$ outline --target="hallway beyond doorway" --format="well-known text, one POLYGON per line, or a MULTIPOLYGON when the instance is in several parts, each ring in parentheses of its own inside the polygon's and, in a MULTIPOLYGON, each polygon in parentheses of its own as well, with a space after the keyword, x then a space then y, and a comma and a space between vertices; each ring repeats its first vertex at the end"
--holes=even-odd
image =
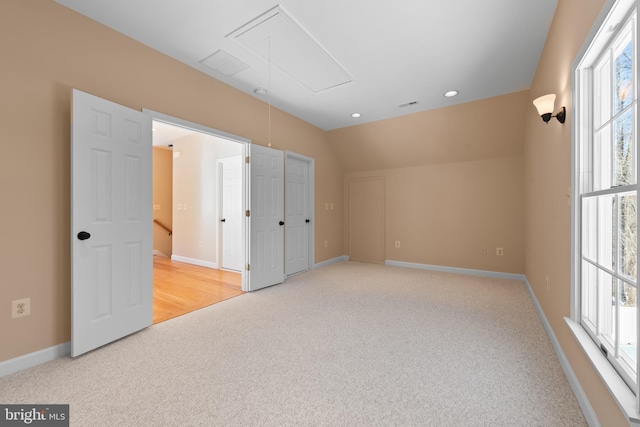
POLYGON ((161 322, 245 293, 241 289, 241 274, 224 270, 218 270, 170 260, 171 259, 154 255, 153 278, 153 324, 161 322))

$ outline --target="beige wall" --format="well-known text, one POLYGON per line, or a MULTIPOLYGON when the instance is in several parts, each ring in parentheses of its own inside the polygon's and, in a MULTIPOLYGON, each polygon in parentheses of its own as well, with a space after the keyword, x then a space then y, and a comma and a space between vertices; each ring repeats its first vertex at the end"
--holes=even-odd
MULTIPOLYGON (((0 362, 69 341, 70 337, 70 117, 71 89, 75 88, 138 110, 146 108, 252 139, 254 143, 266 145, 268 137, 268 117, 266 104, 96 23, 49 0, 3 1, 0 16, 0 51, 2 58, 0 69, 0 126, 5 144, 0 161, 1 195, 8 203, 3 206, 1 220, 3 231, 0 250, 0 323, 0 362), (11 320, 9 314, 10 301, 27 297, 32 298, 32 316, 11 320)), ((291 150, 315 159, 316 181, 316 241, 331 240, 328 249, 322 243, 316 246, 316 263, 342 255, 342 171, 324 131, 273 108, 271 127, 274 148, 291 150), (336 209, 330 212, 319 208, 329 201, 336 202, 336 209)))
MULTIPOLYGON (((524 161, 521 156, 496 159, 353 173, 346 175, 345 199, 350 200, 348 180, 355 177, 384 176, 386 183, 385 212, 385 259, 397 261, 520 274, 524 273, 524 222, 523 167, 524 161), (504 256, 496 256, 497 247, 504 248, 504 256), (400 248, 395 247, 395 241, 400 241, 400 248), (483 248, 488 250, 483 254, 483 248)), ((349 253, 349 230, 347 229, 345 240, 346 253, 349 253)))
MULTIPOLYGON (((385 223, 385 259, 397 261, 522 274, 524 270, 524 199, 523 164, 524 118, 529 98, 528 90, 516 93, 329 132, 331 143, 339 153, 345 169, 345 207, 349 204, 349 179, 356 177, 384 176, 386 180, 385 223), (496 256, 498 246, 504 249, 504 256, 496 256), (395 241, 400 241, 400 248, 395 248, 395 241)), ((350 253, 349 214, 347 210, 344 222, 345 255, 350 253)))
POLYGON ((556 110, 563 105, 567 107, 568 115, 567 122, 562 126, 554 119, 546 126, 539 117, 533 105, 528 103, 525 128, 525 191, 526 225, 525 229, 526 275, 547 318, 600 421, 603 426, 624 426, 628 425, 612 398, 564 323, 563 317, 570 315, 570 208, 567 204, 567 190, 571 183, 571 130, 573 117, 571 110, 571 66, 589 31, 604 4, 604 0, 560 0, 530 92, 531 100, 548 93, 557 93, 556 110), (547 291, 545 276, 550 278, 547 291))
POLYGON ((218 250, 218 237, 220 228, 218 220, 219 192, 218 168, 217 159, 243 153, 243 144, 201 133, 195 133, 173 141, 173 152, 179 155, 173 159, 173 237, 172 254, 176 257, 182 257, 181 261, 185 261, 216 268, 220 265, 218 250))
POLYGON ((523 156, 523 130, 525 115, 528 110, 528 91, 518 92, 462 104, 335 130, 328 132, 331 144, 342 161, 346 172, 352 172, 382 169, 391 169, 425 165, 455 163, 518 156, 523 156))
MULTIPOLYGON (((172 166, 173 158, 171 150, 164 149, 153 147, 153 204, 159 206, 158 210, 154 209, 153 214, 154 219, 159 221, 166 226, 171 229, 172 225, 172 166)), ((170 258, 172 251, 172 238, 169 233, 156 224, 153 225, 153 248, 170 258)))
POLYGON ((194 134, 173 141, 173 147, 174 153, 179 153, 179 157, 174 158, 173 170, 174 174, 173 187, 173 228, 174 232, 172 253, 174 257, 181 257, 212 267, 217 264, 217 243, 218 225, 216 219, 217 190, 216 183, 217 179, 215 150, 213 141, 209 141, 210 135, 194 134))

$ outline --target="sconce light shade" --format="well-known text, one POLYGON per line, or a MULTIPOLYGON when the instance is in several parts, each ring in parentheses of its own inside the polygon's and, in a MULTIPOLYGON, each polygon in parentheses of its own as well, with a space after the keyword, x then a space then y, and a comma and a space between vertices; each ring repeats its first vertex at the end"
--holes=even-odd
POLYGON ((539 97, 532 102, 536 107, 538 111, 539 115, 543 116, 543 115, 552 113, 554 108, 556 95, 554 94, 550 94, 539 97))
POLYGON ((556 116, 552 116, 554 109, 556 94, 548 94, 535 99, 533 102, 539 114, 544 122, 548 123, 551 117, 556 117, 560 123, 565 123, 566 108, 563 106, 556 116))

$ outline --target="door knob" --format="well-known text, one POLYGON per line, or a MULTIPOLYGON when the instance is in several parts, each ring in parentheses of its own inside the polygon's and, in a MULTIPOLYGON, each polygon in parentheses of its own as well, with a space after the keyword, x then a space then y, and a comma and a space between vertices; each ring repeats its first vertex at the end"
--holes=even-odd
POLYGON ((279 224, 281 226, 283 226, 285 223, 282 221, 280 221, 279 224))
POLYGON ((226 222, 226 220, 227 219, 223 218, 222 217, 221 222, 226 222))
POLYGON ((91 237, 90 233, 89 233, 85 231, 82 231, 78 233, 77 238, 80 240, 86 240, 90 238, 91 237))
POLYGON ((311 220, 307 219, 306 218, 305 223, 309 223, 310 221, 311 220))

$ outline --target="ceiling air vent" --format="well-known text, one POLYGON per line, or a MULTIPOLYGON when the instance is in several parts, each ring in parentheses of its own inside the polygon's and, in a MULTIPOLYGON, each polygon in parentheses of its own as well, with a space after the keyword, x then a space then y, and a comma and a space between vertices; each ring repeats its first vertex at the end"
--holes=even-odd
POLYGON ((200 61, 200 63, 228 77, 230 77, 249 67, 250 66, 221 49, 206 58, 200 61))
POLYGON ((407 102, 399 105, 398 107, 400 108, 404 108, 416 105, 418 104, 418 101, 416 100, 412 100, 414 101, 407 102))

